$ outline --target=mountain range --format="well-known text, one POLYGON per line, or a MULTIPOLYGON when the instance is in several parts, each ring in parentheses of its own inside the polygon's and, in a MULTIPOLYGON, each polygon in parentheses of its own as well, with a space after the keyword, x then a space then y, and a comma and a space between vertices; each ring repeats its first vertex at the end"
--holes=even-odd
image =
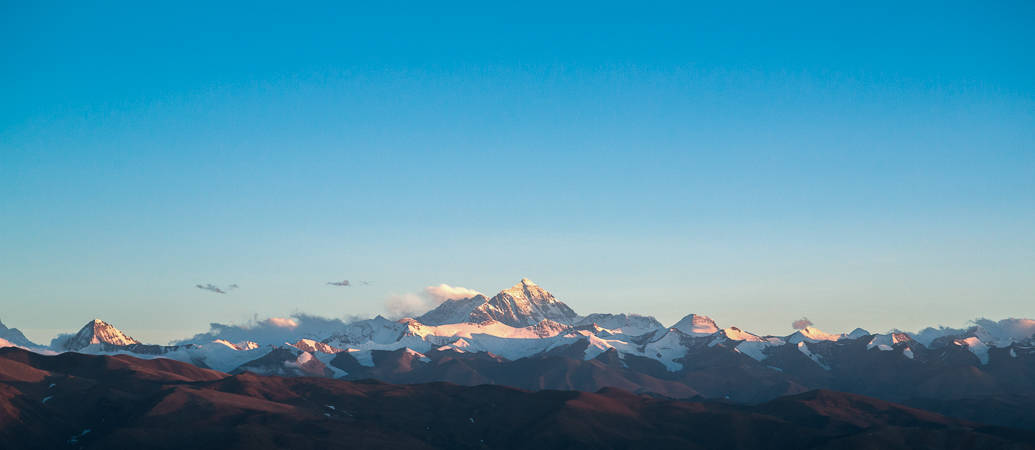
POLYGON ((103 320, 92 320, 76 333, 57 337, 47 346, 33 344, 20 331, 0 325, 0 346, 16 347, 45 355, 70 352, 106 356, 125 355, 146 359, 170 359, 222 373, 355 380, 373 379, 402 384, 445 382, 470 386, 493 384, 528 390, 571 390, 589 392, 617 388, 637 394, 674 399, 706 399, 743 404, 759 404, 820 389, 868 396, 997 425, 1035 430, 1035 319, 977 320, 966 329, 929 328, 916 332, 872 333, 859 328, 845 333, 827 333, 808 326, 786 336, 759 335, 731 326, 724 328, 704 315, 690 314, 668 328, 649 315, 596 313, 582 316, 530 280, 524 279, 490 298, 482 295, 447 300, 421 316, 392 321, 381 316, 338 326, 304 327, 297 320, 279 319, 263 327, 219 329, 170 345, 143 344, 103 320))

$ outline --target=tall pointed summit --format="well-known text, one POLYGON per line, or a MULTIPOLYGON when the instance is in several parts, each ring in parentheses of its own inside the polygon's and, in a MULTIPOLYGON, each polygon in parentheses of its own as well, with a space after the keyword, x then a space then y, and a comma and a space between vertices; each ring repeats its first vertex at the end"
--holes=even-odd
POLYGON ((497 321, 515 327, 531 326, 547 319, 563 324, 571 324, 579 317, 573 310, 550 293, 527 278, 523 278, 520 282, 490 298, 479 295, 471 298, 446 301, 433 310, 419 317, 419 322, 430 325, 439 325, 447 323, 497 321))
POLYGON ((486 311, 494 319, 512 326, 530 326, 547 319, 564 324, 571 324, 577 319, 577 315, 570 307, 556 299, 553 295, 527 278, 523 278, 520 282, 508 289, 502 291, 488 301, 488 306, 492 307, 492 311, 486 311))
POLYGON ((52 345, 58 349, 72 351, 80 350, 92 344, 107 344, 117 346, 125 346, 135 344, 140 344, 140 342, 127 335, 113 326, 99 319, 95 319, 86 324, 76 335, 56 339, 52 345))

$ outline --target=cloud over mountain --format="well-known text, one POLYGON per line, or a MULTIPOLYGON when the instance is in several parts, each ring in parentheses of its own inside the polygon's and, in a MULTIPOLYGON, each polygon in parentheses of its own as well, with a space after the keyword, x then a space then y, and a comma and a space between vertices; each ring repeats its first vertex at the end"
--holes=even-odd
POLYGON ((290 318, 272 317, 265 321, 270 325, 281 328, 294 328, 298 327, 298 321, 290 318))
POLYGON ((475 290, 458 286, 452 286, 444 283, 439 285, 427 286, 419 293, 409 293, 392 295, 385 301, 385 310, 389 317, 397 318, 406 317, 414 317, 422 313, 429 311, 447 300, 467 298, 482 294, 475 290))
POLYGON ((388 316, 392 318, 398 318, 411 316, 415 316, 434 307, 437 303, 426 296, 413 293, 407 293, 403 294, 395 294, 388 297, 385 302, 385 310, 388 316))
POLYGON ((792 324, 792 329, 800 330, 808 327, 813 325, 812 321, 805 317, 800 318, 802 319, 795 320, 792 324))
POLYGON ((326 318, 297 312, 289 317, 272 317, 261 321, 254 319, 243 325, 215 323, 210 323, 210 330, 175 343, 182 344, 192 343, 203 344, 219 339, 234 343, 245 341, 251 341, 264 345, 280 345, 287 341, 293 341, 301 337, 311 337, 324 336, 339 330, 347 325, 347 321, 336 318, 326 318))
POLYGON ((451 286, 445 283, 435 286, 429 286, 424 289, 424 292, 439 303, 447 300, 469 298, 477 295, 481 295, 481 293, 475 290, 458 286, 451 286))

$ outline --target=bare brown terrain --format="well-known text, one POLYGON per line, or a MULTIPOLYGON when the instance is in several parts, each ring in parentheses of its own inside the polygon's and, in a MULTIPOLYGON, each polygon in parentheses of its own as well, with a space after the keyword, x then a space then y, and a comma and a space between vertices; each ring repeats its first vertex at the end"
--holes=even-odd
POLYGON ((126 356, 96 356, 73 353, 45 356, 13 348, 0 349, 0 441, 5 449, 169 449, 192 448, 236 449, 399 448, 685 448, 828 448, 849 449, 880 448, 987 448, 1018 449, 1035 448, 1035 432, 981 424, 863 396, 823 390, 805 392, 751 406, 709 401, 669 400, 607 387, 597 392, 545 390, 534 392, 492 385, 462 386, 446 383, 397 385, 371 381, 348 381, 323 378, 260 376, 246 373, 231 375, 165 359, 144 360, 126 356))

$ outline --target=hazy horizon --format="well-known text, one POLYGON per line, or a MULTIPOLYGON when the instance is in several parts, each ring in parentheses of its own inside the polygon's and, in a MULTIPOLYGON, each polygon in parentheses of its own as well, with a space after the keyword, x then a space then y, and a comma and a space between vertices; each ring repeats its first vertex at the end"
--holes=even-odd
POLYGON ((757 333, 783 335, 804 315, 826 332, 959 327, 976 318, 1035 318, 1035 25, 1035 2, 989 4, 741 5, 723 10, 688 5, 551 7, 548 17, 535 8, 475 6, 450 10, 417 5, 398 12, 336 5, 292 10, 273 5, 209 6, 203 11, 128 4, 52 6, 10 2, 1 6, 0 137, 0 320, 41 343, 99 317, 142 341, 160 343, 206 331, 210 322, 237 323, 300 312, 325 317, 374 317, 442 283, 492 295, 528 276, 581 314, 599 312, 651 314, 668 326, 691 312, 757 333))

